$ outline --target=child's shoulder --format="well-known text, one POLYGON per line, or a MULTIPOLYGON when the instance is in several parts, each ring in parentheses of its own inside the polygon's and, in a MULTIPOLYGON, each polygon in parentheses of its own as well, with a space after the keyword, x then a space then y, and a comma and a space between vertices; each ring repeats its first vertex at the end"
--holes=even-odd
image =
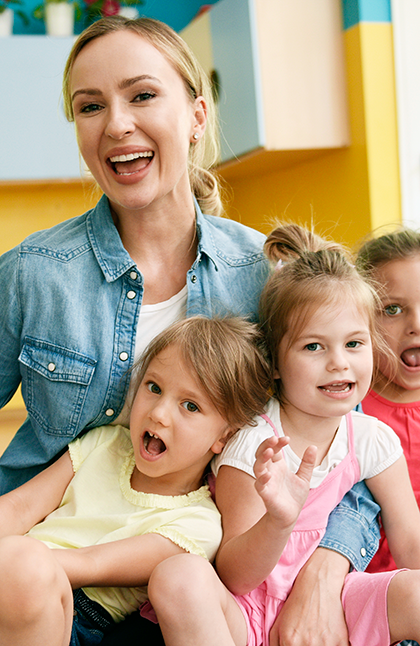
POLYGON ((109 451, 120 454, 122 453, 126 454, 131 448, 131 442, 129 430, 121 426, 115 425, 108 425, 97 427, 88 431, 69 444, 69 451, 73 466, 75 472, 89 455, 91 456, 98 451, 109 451))
POLYGON ((215 456, 212 461, 212 470, 215 476, 222 465, 231 466, 244 471, 254 477, 253 467, 255 460, 255 453, 259 445, 266 439, 276 433, 282 435, 280 423, 280 409, 279 404, 276 400, 271 399, 266 406, 265 413, 255 419, 256 425, 252 426, 246 426, 235 433, 232 438, 228 441, 221 454, 215 456))

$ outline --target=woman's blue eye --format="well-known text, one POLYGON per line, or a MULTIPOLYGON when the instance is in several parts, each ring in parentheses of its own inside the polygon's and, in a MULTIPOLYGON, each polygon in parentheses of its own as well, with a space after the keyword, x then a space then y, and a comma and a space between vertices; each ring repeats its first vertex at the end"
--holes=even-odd
POLYGON ((192 402, 188 401, 187 401, 183 403, 183 405, 186 410, 190 412, 194 412, 199 411, 199 409, 197 405, 192 402))
POLYGON ((315 343, 310 343, 305 346, 305 350, 306 349, 310 351, 313 352, 321 348, 320 344, 313 342, 315 343))
POLYGON ((155 97, 156 95, 155 93, 148 91, 144 91, 146 92, 142 92, 136 95, 134 100, 140 102, 148 101, 149 100, 155 97))
POLYGON ((101 108, 102 107, 97 104, 87 104, 89 105, 82 106, 82 107, 80 110, 81 113, 89 113, 97 111, 101 109, 101 108))
POLYGON ((402 313, 402 309, 399 305, 395 304, 390 304, 384 308, 384 313, 389 316, 394 316, 399 314, 402 313))
POLYGON ((149 382, 147 385, 148 388, 151 393, 155 394, 159 394, 161 393, 161 389, 160 388, 157 384, 153 382, 149 382))

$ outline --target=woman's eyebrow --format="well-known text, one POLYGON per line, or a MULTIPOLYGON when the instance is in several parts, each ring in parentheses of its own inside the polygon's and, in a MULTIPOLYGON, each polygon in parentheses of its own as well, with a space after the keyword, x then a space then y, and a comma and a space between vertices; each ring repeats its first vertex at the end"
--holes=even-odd
MULTIPOLYGON (((119 85, 119 89, 126 89, 130 87, 140 81, 147 80, 151 80, 160 84, 160 80, 156 77, 149 75, 145 74, 135 77, 122 80, 119 85)), ((100 96, 103 94, 101 90, 96 88, 88 88, 84 89, 82 88, 74 92, 71 98, 72 102, 75 98, 75 97, 81 94, 92 96, 100 96)))

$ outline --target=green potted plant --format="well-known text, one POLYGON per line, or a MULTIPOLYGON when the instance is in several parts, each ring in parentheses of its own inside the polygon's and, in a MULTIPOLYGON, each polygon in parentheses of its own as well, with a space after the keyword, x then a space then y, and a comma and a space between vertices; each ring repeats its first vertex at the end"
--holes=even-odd
POLYGON ((41 4, 37 5, 33 11, 33 14, 36 19, 44 20, 47 34, 53 36, 71 36, 74 32, 74 21, 82 16, 81 8, 77 0, 45 0, 41 4))
POLYGON ((21 5, 23 4, 22 0, 0 0, 0 36, 7 36, 11 35, 13 28, 13 19, 15 13, 20 16, 24 23, 28 25, 29 20, 26 14, 20 8, 16 8, 16 5, 21 5))

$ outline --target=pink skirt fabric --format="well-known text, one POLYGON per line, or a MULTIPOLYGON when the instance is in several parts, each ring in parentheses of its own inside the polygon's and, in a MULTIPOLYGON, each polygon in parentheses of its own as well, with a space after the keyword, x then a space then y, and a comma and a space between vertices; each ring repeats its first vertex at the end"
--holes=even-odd
MULTIPOLYGON (((349 633, 349 639, 351 646, 389 646, 390 640, 387 611, 387 592, 390 581, 400 570, 372 574, 368 573, 351 572, 346 578, 342 595, 342 601, 349 633)), ((270 597, 262 587, 243 597, 239 596, 234 597, 242 611, 247 625, 248 633, 248 646, 269 646, 269 633, 283 604, 281 600, 270 597)))

